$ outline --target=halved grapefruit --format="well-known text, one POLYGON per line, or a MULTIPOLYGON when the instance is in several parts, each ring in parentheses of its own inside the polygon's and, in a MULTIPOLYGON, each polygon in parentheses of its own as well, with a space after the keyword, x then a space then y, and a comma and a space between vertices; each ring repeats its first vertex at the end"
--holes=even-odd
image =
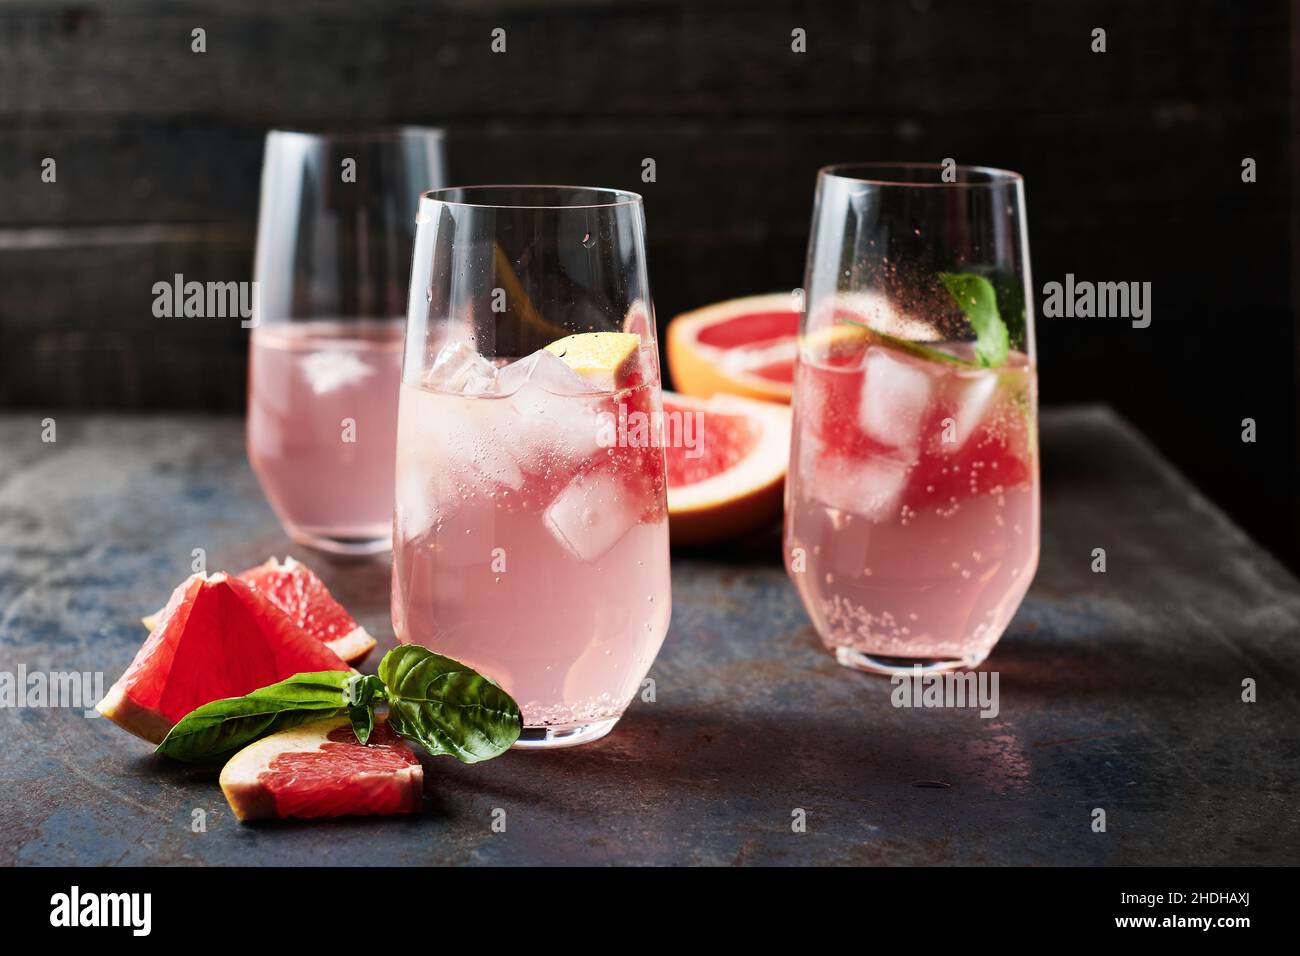
POLYGON ((791 293, 771 293, 721 302, 675 316, 667 325, 667 359, 673 386, 682 394, 705 398, 721 393, 788 403, 791 398, 800 316, 791 293))
POLYGON ((782 508, 782 489, 790 452, 791 410, 779 404, 723 394, 704 400, 664 391, 667 487, 671 535, 674 544, 698 544, 733 537, 756 529, 780 516, 782 508), (686 424, 684 417, 698 412, 702 415, 703 435, 686 424))
POLYGON ((325 645, 301 629, 281 610, 241 580, 219 572, 211 576, 195 575, 176 588, 150 635, 131 664, 96 707, 99 712, 129 732, 159 744, 173 725, 190 711, 214 700, 240 696, 303 671, 350 670, 347 664, 325 645))
POLYGON ((313 818, 419 812, 423 787, 422 765, 408 746, 382 719, 377 721, 366 745, 359 743, 346 716, 318 720, 273 734, 246 746, 228 761, 220 775, 220 786, 239 821, 273 818, 313 818))
MULTIPOLYGON (((282 562, 273 557, 261 565, 241 572, 238 577, 288 615, 298 626, 324 644, 344 661, 354 664, 362 660, 376 646, 376 642, 333 597, 320 579, 310 568, 289 556, 282 562)), ((141 619, 152 632, 161 611, 141 619)))

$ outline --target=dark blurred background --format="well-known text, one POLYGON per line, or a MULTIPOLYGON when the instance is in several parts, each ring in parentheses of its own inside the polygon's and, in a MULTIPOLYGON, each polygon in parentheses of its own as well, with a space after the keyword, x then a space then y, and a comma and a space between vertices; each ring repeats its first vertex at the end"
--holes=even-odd
POLYGON ((177 273, 202 281, 250 278, 263 133, 272 126, 339 127, 399 122, 447 125, 452 176, 458 182, 563 182, 631 187, 646 195, 651 276, 659 320, 713 300, 801 285, 815 171, 828 162, 943 159, 1015 168, 1026 176, 1035 287, 1064 278, 1153 282, 1153 324, 1138 330, 1122 319, 1038 319, 1043 403, 1107 401, 1133 421, 1210 496, 1293 567, 1300 567, 1296 312, 1293 307, 1296 5, 1280 0, 1195 0, 1071 2, 916 0, 830 4, 688 0, 515 0, 511 2, 268 2, 264 0, 0 0, 0 408, 242 411, 246 333, 230 320, 154 319, 152 285, 177 273), (40 182, 42 158, 57 159, 57 184, 40 182), (1257 420, 1258 442, 1242 444, 1241 420, 1257 420), (207 30, 207 53, 190 52, 193 28, 207 30), (490 52, 493 28, 507 30, 507 53, 490 52), (657 182, 640 182, 642 158, 656 159, 657 182), (1242 158, 1257 160, 1258 182, 1242 183, 1242 158), (1107 53, 1090 52, 1093 28, 1106 29, 1107 53), (791 52, 792 29, 806 30, 807 53, 791 52))

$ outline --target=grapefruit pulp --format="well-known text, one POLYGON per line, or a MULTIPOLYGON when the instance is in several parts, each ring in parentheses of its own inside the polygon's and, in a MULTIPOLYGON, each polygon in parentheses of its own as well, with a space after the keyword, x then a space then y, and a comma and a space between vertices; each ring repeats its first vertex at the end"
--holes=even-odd
POLYGON ((134 660, 97 706, 100 713, 128 731, 154 743, 161 742, 173 725, 192 710, 214 700, 240 696, 303 671, 350 670, 347 664, 329 648, 297 626, 285 613, 242 581, 220 572, 211 576, 194 575, 178 586, 134 660))
POLYGON ((383 719, 377 721, 366 745, 358 742, 347 717, 334 717, 315 721, 272 734, 245 747, 229 760, 220 774, 220 786, 239 821, 270 818, 310 818, 419 812, 423 786, 422 767, 411 750, 383 719))
POLYGON ((706 400, 664 392, 667 488, 671 537, 674 544, 697 544, 724 539, 752 531, 777 518, 781 514, 783 482, 788 463, 791 427, 790 408, 774 403, 721 394, 706 400), (703 434, 686 430, 683 417, 702 412, 703 434), (696 448, 672 439, 674 427, 696 439, 696 448))
MULTIPOLYGON (((263 564, 239 573, 238 578, 249 585, 286 614, 303 630, 323 643, 343 660, 354 664, 364 659, 376 645, 375 641, 332 596, 324 584, 309 567, 288 556, 282 563, 272 556, 263 564)), ((143 618, 144 625, 152 631, 161 611, 143 618)))
POLYGON ((800 317, 790 293, 774 293, 728 300, 678 315, 667 325, 667 359, 673 386, 682 394, 705 398, 721 393, 788 403, 791 399, 800 317))

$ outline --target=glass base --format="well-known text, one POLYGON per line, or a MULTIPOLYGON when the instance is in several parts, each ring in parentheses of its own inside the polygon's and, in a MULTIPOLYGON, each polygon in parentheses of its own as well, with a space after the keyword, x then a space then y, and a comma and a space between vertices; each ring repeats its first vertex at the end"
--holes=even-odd
POLYGON ((336 555, 357 557, 374 555, 392 551, 392 534, 377 538, 359 537, 332 537, 316 535, 294 528, 286 528, 289 537, 297 543, 317 550, 336 555))
POLYGON ((832 650, 839 665, 865 672, 890 676, 915 674, 918 667, 922 673, 938 673, 977 667, 983 660, 970 661, 961 659, 934 659, 910 658, 868 654, 845 646, 839 646, 832 650))
POLYGON ((514 749, 556 749, 581 745, 600 739, 611 731, 620 718, 617 717, 569 728, 539 727, 525 727, 520 736, 513 746, 514 749))

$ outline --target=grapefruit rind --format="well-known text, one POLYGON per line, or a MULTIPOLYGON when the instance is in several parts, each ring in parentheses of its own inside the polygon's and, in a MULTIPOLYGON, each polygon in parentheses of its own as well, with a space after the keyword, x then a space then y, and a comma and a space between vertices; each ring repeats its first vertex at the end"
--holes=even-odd
MULTIPOLYGON (((283 754, 318 752, 327 743, 329 732, 350 724, 348 717, 333 717, 307 723, 270 735, 243 748, 225 764, 219 778, 219 784, 232 810, 240 822, 281 817, 275 795, 261 779, 275 758, 283 754)), ((420 810, 423 793, 423 776, 422 767, 418 760, 400 770, 386 773, 394 813, 414 813, 420 810)), ((369 812, 364 808, 358 808, 355 813, 369 812)), ((380 716, 377 725, 385 719, 380 716)))
POLYGON ((548 344, 544 349, 555 355, 590 384, 604 391, 615 391, 629 385, 636 377, 639 366, 640 335, 629 332, 589 332, 569 335, 548 344))
POLYGON ((791 413, 789 406, 731 395, 718 395, 706 400, 664 392, 664 405, 695 411, 741 416, 756 424, 759 438, 746 455, 726 470, 700 481, 682 486, 670 486, 667 490, 671 537, 675 545, 695 545, 735 537, 760 528, 776 519, 781 514, 783 488, 790 453, 791 413))
POLYGON ((865 347, 869 338, 869 330, 864 326, 847 322, 842 322, 831 326, 827 326, 808 333, 800 338, 800 350, 803 355, 815 361, 824 361, 838 357, 847 352, 855 352, 865 347))
POLYGON ((114 684, 95 707, 101 715, 135 736, 156 744, 161 742, 175 724, 155 711, 140 705, 130 698, 122 687, 114 684))
MULTIPOLYGON (((668 323, 666 335, 668 364, 673 386, 679 394, 706 399, 721 393, 756 399, 788 403, 791 399, 793 384, 751 374, 731 357, 729 351, 702 343, 699 339, 701 332, 711 326, 747 316, 786 312, 798 318, 790 292, 782 292, 743 297, 714 304, 677 315, 668 323)), ((762 350, 762 355, 749 353, 748 358, 757 361, 784 359, 793 362, 798 348, 796 336, 776 340, 762 350)))

